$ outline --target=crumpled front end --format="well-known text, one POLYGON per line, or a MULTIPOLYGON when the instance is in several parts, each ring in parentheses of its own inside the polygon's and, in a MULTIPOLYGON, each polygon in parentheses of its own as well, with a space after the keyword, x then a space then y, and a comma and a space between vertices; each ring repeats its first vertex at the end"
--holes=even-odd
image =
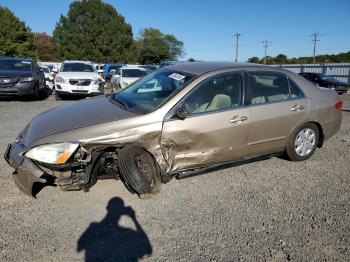
POLYGON ((45 184, 49 182, 45 178, 45 172, 35 164, 31 161, 29 159, 25 158, 19 154, 23 151, 23 147, 17 142, 12 143, 14 144, 9 144, 4 156, 5 159, 11 167, 12 166, 15 170, 13 173, 13 178, 16 184, 20 190, 24 193, 28 195, 35 196, 36 192, 35 191, 35 184, 40 183, 45 184))

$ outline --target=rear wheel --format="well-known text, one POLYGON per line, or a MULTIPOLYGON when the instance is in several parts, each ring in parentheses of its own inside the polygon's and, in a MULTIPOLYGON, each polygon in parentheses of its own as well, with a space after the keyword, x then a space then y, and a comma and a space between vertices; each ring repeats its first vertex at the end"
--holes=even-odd
POLYGON ((312 156, 316 149, 318 145, 319 141, 319 130, 316 125, 312 123, 308 123, 303 126, 294 132, 294 134, 290 137, 287 145, 286 152, 289 158, 293 161, 302 161, 307 159, 312 156))
POLYGON ((127 146, 119 150, 118 158, 121 178, 128 190, 133 193, 137 193, 140 198, 147 198, 154 194, 158 194, 161 188, 161 183, 160 170, 158 164, 150 153, 143 149, 135 146, 127 146))

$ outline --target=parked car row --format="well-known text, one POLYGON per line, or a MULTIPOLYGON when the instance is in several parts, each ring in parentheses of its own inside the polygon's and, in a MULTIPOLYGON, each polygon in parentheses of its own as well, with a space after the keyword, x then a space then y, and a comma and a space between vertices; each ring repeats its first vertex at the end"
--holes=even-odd
MULTIPOLYGON (((95 64, 88 61, 65 61, 62 63, 55 63, 43 62, 39 65, 32 59, 10 58, 1 58, 0 63, 0 96, 26 96, 30 95, 34 98, 39 98, 52 93, 55 89, 55 96, 58 101, 67 96, 77 95, 81 96, 92 96, 104 93, 106 85, 113 92, 124 88, 150 73, 158 68, 158 66, 152 65, 131 65, 119 63, 95 64)), ((349 89, 349 85, 329 76, 320 73, 304 72, 299 75, 319 86, 334 89, 339 94, 346 93, 349 89)), ((185 61, 164 61, 160 63, 160 68, 183 63, 185 61)))

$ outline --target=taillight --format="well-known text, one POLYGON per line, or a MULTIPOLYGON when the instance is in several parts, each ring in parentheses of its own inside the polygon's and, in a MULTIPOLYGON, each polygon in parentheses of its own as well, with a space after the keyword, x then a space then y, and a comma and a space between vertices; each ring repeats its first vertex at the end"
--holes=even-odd
POLYGON ((335 104, 335 108, 338 110, 342 110, 342 105, 344 104, 340 101, 341 102, 338 102, 335 104))

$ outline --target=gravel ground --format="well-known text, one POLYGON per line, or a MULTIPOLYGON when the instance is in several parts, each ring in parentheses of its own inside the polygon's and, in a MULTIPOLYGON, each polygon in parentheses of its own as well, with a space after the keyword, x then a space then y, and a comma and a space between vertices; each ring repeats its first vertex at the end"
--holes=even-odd
MULTIPOLYGON (((132 261, 142 257, 147 261, 239 261, 294 261, 349 260, 350 254, 350 95, 344 95, 343 123, 340 131, 333 137, 307 161, 296 163, 276 158, 219 170, 186 179, 174 180, 163 186, 160 194, 148 200, 141 200, 127 192, 120 181, 99 181, 88 194, 81 191, 62 192, 57 188, 46 188, 38 194, 37 200, 18 192, 11 177, 12 170, 1 157, 0 162, 0 261, 95 261, 132 261)), ((52 96, 45 101, 0 101, 0 153, 2 156, 7 145, 33 116, 48 109, 71 101, 56 102, 52 96)))

